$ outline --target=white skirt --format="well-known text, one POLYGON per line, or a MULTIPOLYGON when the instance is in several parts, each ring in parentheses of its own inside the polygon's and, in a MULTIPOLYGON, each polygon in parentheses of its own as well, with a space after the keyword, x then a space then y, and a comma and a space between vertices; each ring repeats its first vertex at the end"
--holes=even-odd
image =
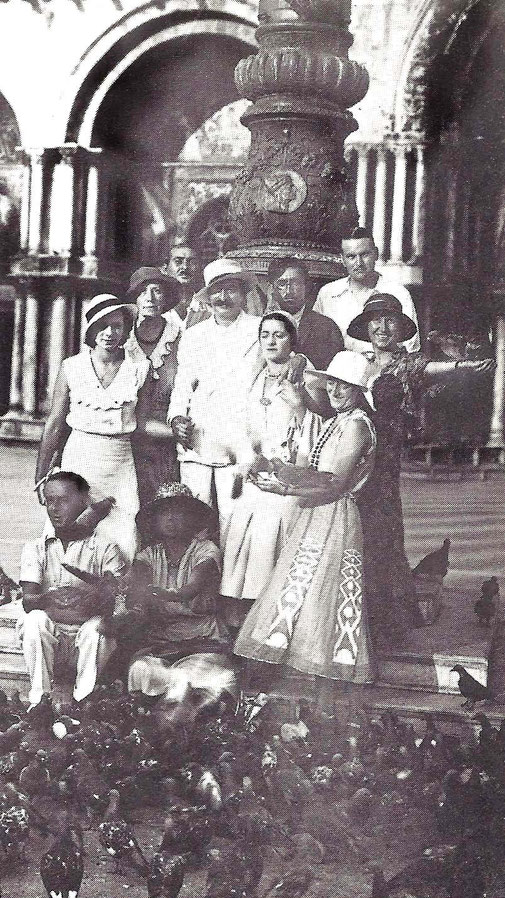
POLYGON ((100 529, 110 535, 111 540, 119 546, 127 560, 131 563, 137 549, 137 534, 135 522, 135 516, 139 508, 138 484, 130 440, 129 436, 108 436, 88 433, 77 430, 72 430, 65 446, 61 462, 62 469, 72 471, 84 477, 89 483, 93 500, 111 497, 115 500, 116 505, 100 525, 100 529))

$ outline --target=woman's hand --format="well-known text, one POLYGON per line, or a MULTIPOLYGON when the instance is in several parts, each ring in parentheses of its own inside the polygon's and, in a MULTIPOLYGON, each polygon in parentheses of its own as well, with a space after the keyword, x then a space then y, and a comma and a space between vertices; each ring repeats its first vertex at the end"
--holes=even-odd
POLYGON ((287 486, 276 479, 258 477, 253 481, 259 489, 265 492, 281 495, 287 495, 288 491, 287 486))
POLYGON ((303 413, 305 409, 303 399, 303 394, 300 387, 286 380, 284 380, 281 385, 279 390, 279 394, 282 400, 288 404, 294 413, 303 413))
POLYGON ((464 359, 457 362, 457 370, 462 370, 460 369, 472 371, 476 373, 486 373, 494 371, 496 367, 496 363, 494 359, 488 358, 489 359, 475 360, 470 360, 464 359))
POLYGON ((191 418, 183 416, 175 416, 170 423, 176 440, 187 448, 191 447, 193 428, 194 428, 194 424, 191 418))

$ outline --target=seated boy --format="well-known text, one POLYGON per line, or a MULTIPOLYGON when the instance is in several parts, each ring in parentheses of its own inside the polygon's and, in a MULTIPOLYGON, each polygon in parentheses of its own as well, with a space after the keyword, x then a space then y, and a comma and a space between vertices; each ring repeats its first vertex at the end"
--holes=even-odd
POLYGON ((214 525, 212 510, 199 500, 187 495, 175 495, 157 499, 141 511, 137 517, 138 528, 149 544, 136 558, 132 570, 134 584, 154 585, 153 605, 148 616, 153 621, 143 632, 134 660, 129 669, 128 687, 130 691, 141 691, 145 694, 156 695, 164 692, 170 678, 168 672, 170 663, 194 653, 226 652, 230 649, 228 631, 216 612, 220 581, 221 553, 217 546, 208 536, 214 525))
POLYGON ((18 633, 22 639, 23 652, 30 679, 29 702, 37 705, 43 694, 52 692, 55 654, 76 661, 77 672, 73 694, 75 700, 80 701, 93 691, 97 677, 115 648, 115 643, 100 632, 101 615, 87 613, 81 582, 63 567, 64 562, 91 574, 102 576, 108 573, 118 577, 126 573, 126 565, 118 547, 99 531, 96 515, 87 513, 90 504, 88 483, 79 474, 61 471, 49 475, 44 486, 44 495, 50 524, 39 539, 25 543, 21 560, 20 583, 23 590, 23 605, 25 612, 19 624, 18 633))

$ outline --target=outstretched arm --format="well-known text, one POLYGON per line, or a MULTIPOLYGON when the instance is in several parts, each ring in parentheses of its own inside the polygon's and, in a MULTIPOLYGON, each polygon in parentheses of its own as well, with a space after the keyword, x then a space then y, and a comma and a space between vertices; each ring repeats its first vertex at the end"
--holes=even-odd
POLYGON ((489 373, 493 371, 495 367, 495 362, 492 358, 480 360, 471 360, 465 359, 453 361, 430 361, 426 366, 425 373, 430 380, 437 381, 450 380, 460 372, 489 373))

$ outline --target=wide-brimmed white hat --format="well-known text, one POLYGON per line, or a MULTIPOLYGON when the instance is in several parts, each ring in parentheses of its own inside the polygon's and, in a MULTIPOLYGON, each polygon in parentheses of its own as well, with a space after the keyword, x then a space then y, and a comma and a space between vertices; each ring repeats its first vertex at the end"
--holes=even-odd
POLYGON ((247 292, 258 285, 257 279, 253 273, 243 270, 239 263, 231 259, 222 257, 217 259, 205 266, 203 273, 204 282, 205 286, 201 292, 208 296, 209 288, 217 283, 225 282, 229 280, 240 281, 243 283, 244 287, 247 292))
POLYGON ((364 392, 368 391, 368 385, 374 373, 373 368, 363 354, 347 350, 343 350, 335 355, 325 371, 306 369, 304 376, 306 379, 313 378, 326 382, 330 379, 337 379, 356 386, 364 392))
POLYGON ((126 303, 113 294, 100 294, 92 298, 86 310, 85 315, 86 327, 84 339, 87 344, 90 328, 97 322, 111 313, 118 310, 125 310, 131 320, 129 330, 135 317, 136 310, 136 306, 126 303))

